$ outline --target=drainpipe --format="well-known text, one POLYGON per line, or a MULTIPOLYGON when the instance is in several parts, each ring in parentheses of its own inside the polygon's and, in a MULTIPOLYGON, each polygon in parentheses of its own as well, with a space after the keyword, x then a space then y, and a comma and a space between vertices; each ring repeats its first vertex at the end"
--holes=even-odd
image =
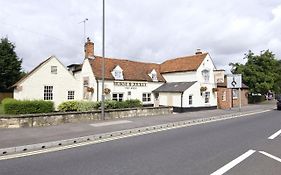
POLYGON ((96 80, 97 84, 97 101, 99 101, 99 83, 98 79, 96 80))
POLYGON ((183 106, 183 91, 181 94, 181 112, 183 112, 183 108, 182 110, 183 106))

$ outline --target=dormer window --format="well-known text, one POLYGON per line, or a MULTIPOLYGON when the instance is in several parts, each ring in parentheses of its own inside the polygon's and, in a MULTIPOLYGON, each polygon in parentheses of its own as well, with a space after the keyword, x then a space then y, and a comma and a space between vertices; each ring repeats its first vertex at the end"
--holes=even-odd
POLYGON ((117 65, 113 70, 111 73, 112 73, 113 77, 117 80, 123 80, 123 71, 119 65, 117 65))
POLYGON ((152 81, 158 81, 157 77, 157 73, 154 68, 151 73, 148 75, 151 77, 152 81))
POLYGON ((210 75, 210 71, 206 69, 205 69, 202 71, 202 75, 206 84, 207 83, 209 82, 210 75))

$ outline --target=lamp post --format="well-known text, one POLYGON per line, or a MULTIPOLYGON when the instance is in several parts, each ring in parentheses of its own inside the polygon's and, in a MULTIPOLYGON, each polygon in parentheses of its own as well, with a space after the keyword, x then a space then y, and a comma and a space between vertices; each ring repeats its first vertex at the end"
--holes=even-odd
POLYGON ((103 6, 102 23, 102 95, 101 112, 101 119, 104 120, 105 118, 104 106, 106 105, 104 105, 105 97, 104 88, 104 84, 105 68, 105 0, 103 0, 103 6))

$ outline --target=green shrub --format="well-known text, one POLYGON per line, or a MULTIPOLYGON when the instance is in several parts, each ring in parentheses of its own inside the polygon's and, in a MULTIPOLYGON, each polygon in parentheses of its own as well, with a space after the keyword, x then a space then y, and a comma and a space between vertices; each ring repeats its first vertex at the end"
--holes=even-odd
POLYGON ((90 111, 98 109, 100 105, 98 102, 86 101, 80 101, 78 102, 78 106, 77 110, 80 111, 90 111))
POLYGON ((54 110, 54 104, 52 101, 36 100, 18 100, 7 98, 9 99, 4 99, 2 102, 5 114, 25 114, 42 113, 46 113, 53 112, 54 110))
POLYGON ((260 103, 264 101, 265 101, 265 97, 262 95, 254 95, 256 96, 249 95, 248 98, 249 103, 251 104, 260 103))
POLYGON ((77 101, 67 101, 62 103, 58 106, 58 110, 61 111, 65 111, 63 112, 68 111, 76 111, 78 110, 79 102, 77 101))
POLYGON ((125 103, 126 108, 129 108, 142 107, 142 102, 139 100, 136 99, 132 100, 126 100, 125 103))

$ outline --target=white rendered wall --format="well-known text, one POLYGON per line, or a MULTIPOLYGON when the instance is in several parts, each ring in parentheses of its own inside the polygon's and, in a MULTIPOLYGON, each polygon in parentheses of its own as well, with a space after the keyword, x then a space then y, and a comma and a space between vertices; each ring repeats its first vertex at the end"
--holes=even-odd
MULTIPOLYGON (((105 80, 105 88, 111 89, 110 90, 111 92, 105 96, 105 99, 112 99, 112 94, 115 93, 123 93, 123 100, 132 99, 137 99, 141 101, 142 101, 142 97, 143 93, 151 93, 151 101, 149 102, 143 102, 143 104, 154 104, 155 97, 154 96, 152 92, 154 90, 163 84, 162 82, 155 82, 137 81, 128 81, 124 80, 124 81, 117 80, 117 82, 140 83, 146 83, 146 86, 141 87, 137 86, 138 87, 122 86, 118 86, 114 85, 114 80, 105 80), (129 90, 131 92, 131 96, 128 95, 129 90)), ((101 80, 98 80, 99 92, 99 101, 101 100, 101 96, 102 82, 101 80)))
POLYGON ((55 57, 53 57, 36 70, 32 73, 24 80, 19 84, 20 90, 14 90, 14 98, 21 100, 27 99, 31 100, 35 99, 44 100, 44 86, 53 86, 53 101, 56 107, 62 102, 67 100, 68 91, 75 91, 75 95, 74 99, 78 99, 79 93, 77 80, 74 77, 55 57), (51 66, 57 66, 57 74, 51 74, 51 66))
POLYGON ((188 72, 183 72, 167 73, 161 75, 165 78, 165 80, 168 82, 185 82, 198 81, 197 79, 197 75, 196 71, 192 71, 188 72))

